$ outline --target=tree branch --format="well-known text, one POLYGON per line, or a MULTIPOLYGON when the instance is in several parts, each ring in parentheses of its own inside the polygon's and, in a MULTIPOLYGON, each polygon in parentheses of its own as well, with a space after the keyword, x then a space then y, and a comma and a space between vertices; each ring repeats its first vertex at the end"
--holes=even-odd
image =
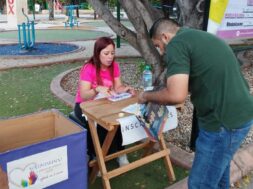
POLYGON ((159 76, 162 72, 163 71, 163 67, 161 57, 156 49, 152 43, 148 35, 147 28, 142 17, 140 12, 143 11, 138 9, 140 7, 136 5, 136 1, 132 0, 124 1, 126 0, 120 0, 120 2, 127 14, 129 19, 135 28, 137 32, 137 37, 139 48, 143 57, 146 62, 152 65, 153 65, 154 70, 154 74, 155 76, 159 76), (134 12, 136 14, 131 14, 134 12))
POLYGON ((177 2, 180 8, 180 18, 179 18, 181 25, 187 26, 195 28, 202 28, 203 20, 203 15, 204 15, 202 11, 200 13, 198 10, 203 2, 203 0, 191 0, 187 1, 183 0, 177 0, 177 2))
POLYGON ((92 6, 94 9, 103 19, 109 26, 114 32, 122 38, 129 42, 136 50, 140 51, 140 50, 137 44, 136 35, 134 32, 127 28, 123 25, 114 17, 110 11, 104 4, 104 3, 99 0, 93 1, 95 0, 87 0, 92 6))
POLYGON ((141 0, 142 4, 144 5, 146 9, 149 13, 152 18, 153 22, 158 19, 162 17, 164 17, 163 11, 162 10, 158 10, 158 9, 153 7, 149 1, 150 0, 141 0))
POLYGON ((149 12, 148 12, 146 8, 142 3, 141 1, 137 0, 136 3, 137 8, 140 12, 141 16, 143 19, 143 20, 145 23, 148 29, 151 28, 152 25, 154 21, 152 18, 152 17, 149 12))

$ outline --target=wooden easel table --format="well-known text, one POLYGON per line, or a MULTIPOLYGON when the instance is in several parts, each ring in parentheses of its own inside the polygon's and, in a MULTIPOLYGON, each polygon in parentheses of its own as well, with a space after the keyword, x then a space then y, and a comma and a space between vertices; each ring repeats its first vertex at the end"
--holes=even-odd
POLYGON ((88 118, 89 127, 91 134, 96 154, 97 160, 90 161, 89 166, 92 168, 89 177, 90 182, 93 183, 95 180, 99 169, 101 173, 104 189, 111 189, 110 183, 110 179, 131 170, 161 158, 163 158, 167 170, 167 174, 170 181, 175 181, 175 176, 174 171, 171 163, 169 155, 170 151, 166 146, 165 141, 163 135, 159 138, 159 145, 160 149, 156 152, 152 150, 155 143, 149 140, 143 143, 135 145, 124 150, 115 153, 107 156, 107 153, 118 128, 120 127, 119 123, 116 119, 123 117, 131 115, 120 110, 129 105, 137 102, 137 96, 115 102, 110 101, 107 99, 102 99, 81 103, 81 108, 83 112, 88 118), (130 163, 130 164, 115 169, 107 172, 107 170, 105 162, 113 159, 119 156, 133 152, 140 149, 144 149, 143 155, 140 159, 130 163), (102 126, 109 131, 108 133, 102 146, 102 148, 100 144, 96 129, 96 123, 102 126))

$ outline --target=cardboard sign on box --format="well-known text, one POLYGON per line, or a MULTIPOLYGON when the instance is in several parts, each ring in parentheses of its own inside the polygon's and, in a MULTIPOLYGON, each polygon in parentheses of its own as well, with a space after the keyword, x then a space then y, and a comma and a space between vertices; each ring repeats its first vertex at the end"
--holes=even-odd
POLYGON ((77 125, 56 110, 50 110, 31 114, 24 116, 1 120, 0 121, 0 189, 18 189, 22 188, 31 189, 40 189, 44 188, 53 189, 68 189, 72 188, 79 189, 87 189, 87 179, 86 140, 87 134, 86 130, 77 125))

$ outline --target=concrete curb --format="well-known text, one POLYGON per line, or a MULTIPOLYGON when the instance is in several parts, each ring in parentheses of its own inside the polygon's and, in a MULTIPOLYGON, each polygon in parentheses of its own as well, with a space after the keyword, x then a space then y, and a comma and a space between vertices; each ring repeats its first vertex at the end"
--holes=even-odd
MULTIPOLYGON (((244 176, 248 174, 249 172, 253 170, 253 144, 249 144, 249 145, 239 149, 235 155, 231 163, 231 168, 230 179, 231 183, 233 183, 239 180, 244 176)), ((174 145, 167 143, 167 145, 170 150, 170 156, 172 163, 180 167, 187 169, 191 169, 194 157, 194 153, 189 153, 181 149, 174 145)), ((62 89, 60 83, 64 76, 69 73, 81 67, 77 67, 64 72, 59 75, 55 77, 51 83, 50 88, 53 94, 68 105, 68 106, 73 107, 74 103, 74 96, 71 95, 62 89)), ((188 189, 187 185, 188 177, 176 183, 171 186, 164 188, 167 189, 188 189)), ((154 147, 157 148, 157 146, 154 147)))
POLYGON ((64 72, 56 76, 52 81, 50 85, 50 89, 53 94, 62 101, 68 106, 73 108, 74 106, 75 97, 71 95, 64 90, 62 89, 61 85, 61 81, 64 77, 66 75, 79 68, 81 67, 77 67, 72 69, 71 69, 64 72))
MULTIPOLYGON (((46 57, 47 56, 30 58, 23 57, 15 58, 16 57, 10 58, 0 57, 0 63, 1 61, 0 67, 0 71, 4 71, 9 69, 18 68, 38 67, 39 66, 47 66, 55 64, 66 63, 70 63, 83 62, 89 58, 89 56, 85 56, 86 52, 84 47, 81 47, 79 51, 70 53, 63 55, 65 54, 54 55, 46 57)), ((124 55, 119 55, 115 57, 117 58, 139 58, 142 56, 135 54, 137 55, 132 56, 124 55)))
POLYGON ((27 56, 21 57, 22 56, 9 58, 4 57, 0 57, 0 63, 1 61, 0 67, 0 71, 15 68, 35 67, 45 65, 50 65, 60 63, 68 63, 80 61, 84 61, 85 59, 84 55, 85 51, 85 48, 83 47, 79 47, 79 49, 68 53, 64 53, 47 56, 38 56, 30 57, 28 58, 27 56))

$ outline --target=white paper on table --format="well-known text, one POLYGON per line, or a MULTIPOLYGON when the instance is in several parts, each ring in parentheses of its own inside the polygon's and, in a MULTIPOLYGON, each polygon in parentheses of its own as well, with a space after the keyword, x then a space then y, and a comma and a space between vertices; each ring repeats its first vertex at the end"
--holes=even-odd
POLYGON ((108 96, 108 100, 113 101, 113 102, 122 100, 132 97, 132 94, 131 93, 123 92, 125 93, 121 93, 113 95, 109 97, 108 96))
MULTIPOLYGON (((137 111, 138 113, 141 105, 136 103, 128 106, 122 109, 122 111, 129 113, 135 114, 130 116, 118 119, 119 123, 120 121, 122 136, 123 140, 123 144, 121 145, 127 145, 143 139, 148 137, 143 127, 141 127, 139 122, 135 115, 136 115, 137 111)), ((176 128, 178 124, 177 113, 175 106, 167 106, 169 112, 169 116, 166 122, 164 127, 163 132, 176 128)))
POLYGON ((102 93, 98 93, 95 97, 94 100, 105 98, 107 98, 107 96, 106 95, 102 93))

